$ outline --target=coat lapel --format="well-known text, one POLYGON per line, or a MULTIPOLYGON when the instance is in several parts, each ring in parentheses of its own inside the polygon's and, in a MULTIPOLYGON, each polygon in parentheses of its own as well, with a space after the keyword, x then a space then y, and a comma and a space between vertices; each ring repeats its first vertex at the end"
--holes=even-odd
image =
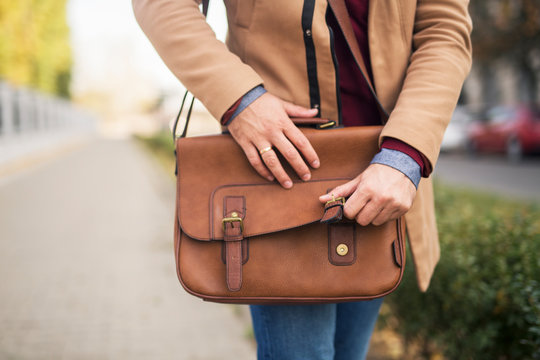
MULTIPOLYGON (((370 52, 370 58, 374 83, 378 97, 383 107, 390 113, 396 103, 402 85, 403 77, 406 72, 411 49, 411 45, 406 42, 404 37, 403 28, 402 9, 404 5, 398 1, 378 0, 369 0, 368 25, 368 37, 370 52)), ((407 5, 408 1, 401 0, 407 5)))

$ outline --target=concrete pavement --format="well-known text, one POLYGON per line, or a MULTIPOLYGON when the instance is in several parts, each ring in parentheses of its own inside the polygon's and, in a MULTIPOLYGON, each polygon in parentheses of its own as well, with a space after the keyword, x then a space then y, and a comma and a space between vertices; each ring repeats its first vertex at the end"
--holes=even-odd
POLYGON ((0 353, 2 359, 255 359, 255 348, 246 335, 246 323, 238 318, 231 306, 207 303, 186 294, 181 288, 176 278, 172 248, 172 227, 174 192, 174 184, 140 147, 131 141, 97 140, 14 178, 4 179, 0 183, 0 353))

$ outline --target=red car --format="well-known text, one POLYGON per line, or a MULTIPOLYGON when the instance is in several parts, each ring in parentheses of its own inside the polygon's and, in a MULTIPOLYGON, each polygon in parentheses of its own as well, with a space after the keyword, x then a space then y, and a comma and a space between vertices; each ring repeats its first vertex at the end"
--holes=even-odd
POLYGON ((540 152, 540 108, 537 106, 500 106, 493 108, 487 112, 487 119, 484 121, 479 121, 471 124, 468 133, 467 148, 471 153, 484 152, 494 152, 505 153, 510 161, 518 161, 526 154, 540 152))

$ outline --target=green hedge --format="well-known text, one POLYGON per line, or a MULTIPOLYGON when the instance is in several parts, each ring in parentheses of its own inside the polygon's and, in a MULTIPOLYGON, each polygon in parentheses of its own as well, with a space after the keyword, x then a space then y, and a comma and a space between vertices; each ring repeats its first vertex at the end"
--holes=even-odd
POLYGON ((420 347, 420 354, 415 355, 429 359, 441 354, 447 359, 540 359, 540 211, 538 206, 515 203, 485 195, 445 187, 438 185, 436 203, 441 246, 441 258, 427 293, 419 293, 410 256, 403 282, 399 289, 387 299, 394 322, 394 328, 405 340, 407 344, 414 344, 420 347))

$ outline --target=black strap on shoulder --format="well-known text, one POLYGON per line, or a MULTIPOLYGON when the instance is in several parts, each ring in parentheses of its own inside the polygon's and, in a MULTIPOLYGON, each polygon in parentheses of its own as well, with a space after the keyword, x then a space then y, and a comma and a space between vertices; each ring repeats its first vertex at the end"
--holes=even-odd
POLYGON ((206 18, 208 12, 209 0, 202 0, 202 4, 203 8, 202 12, 206 18))

